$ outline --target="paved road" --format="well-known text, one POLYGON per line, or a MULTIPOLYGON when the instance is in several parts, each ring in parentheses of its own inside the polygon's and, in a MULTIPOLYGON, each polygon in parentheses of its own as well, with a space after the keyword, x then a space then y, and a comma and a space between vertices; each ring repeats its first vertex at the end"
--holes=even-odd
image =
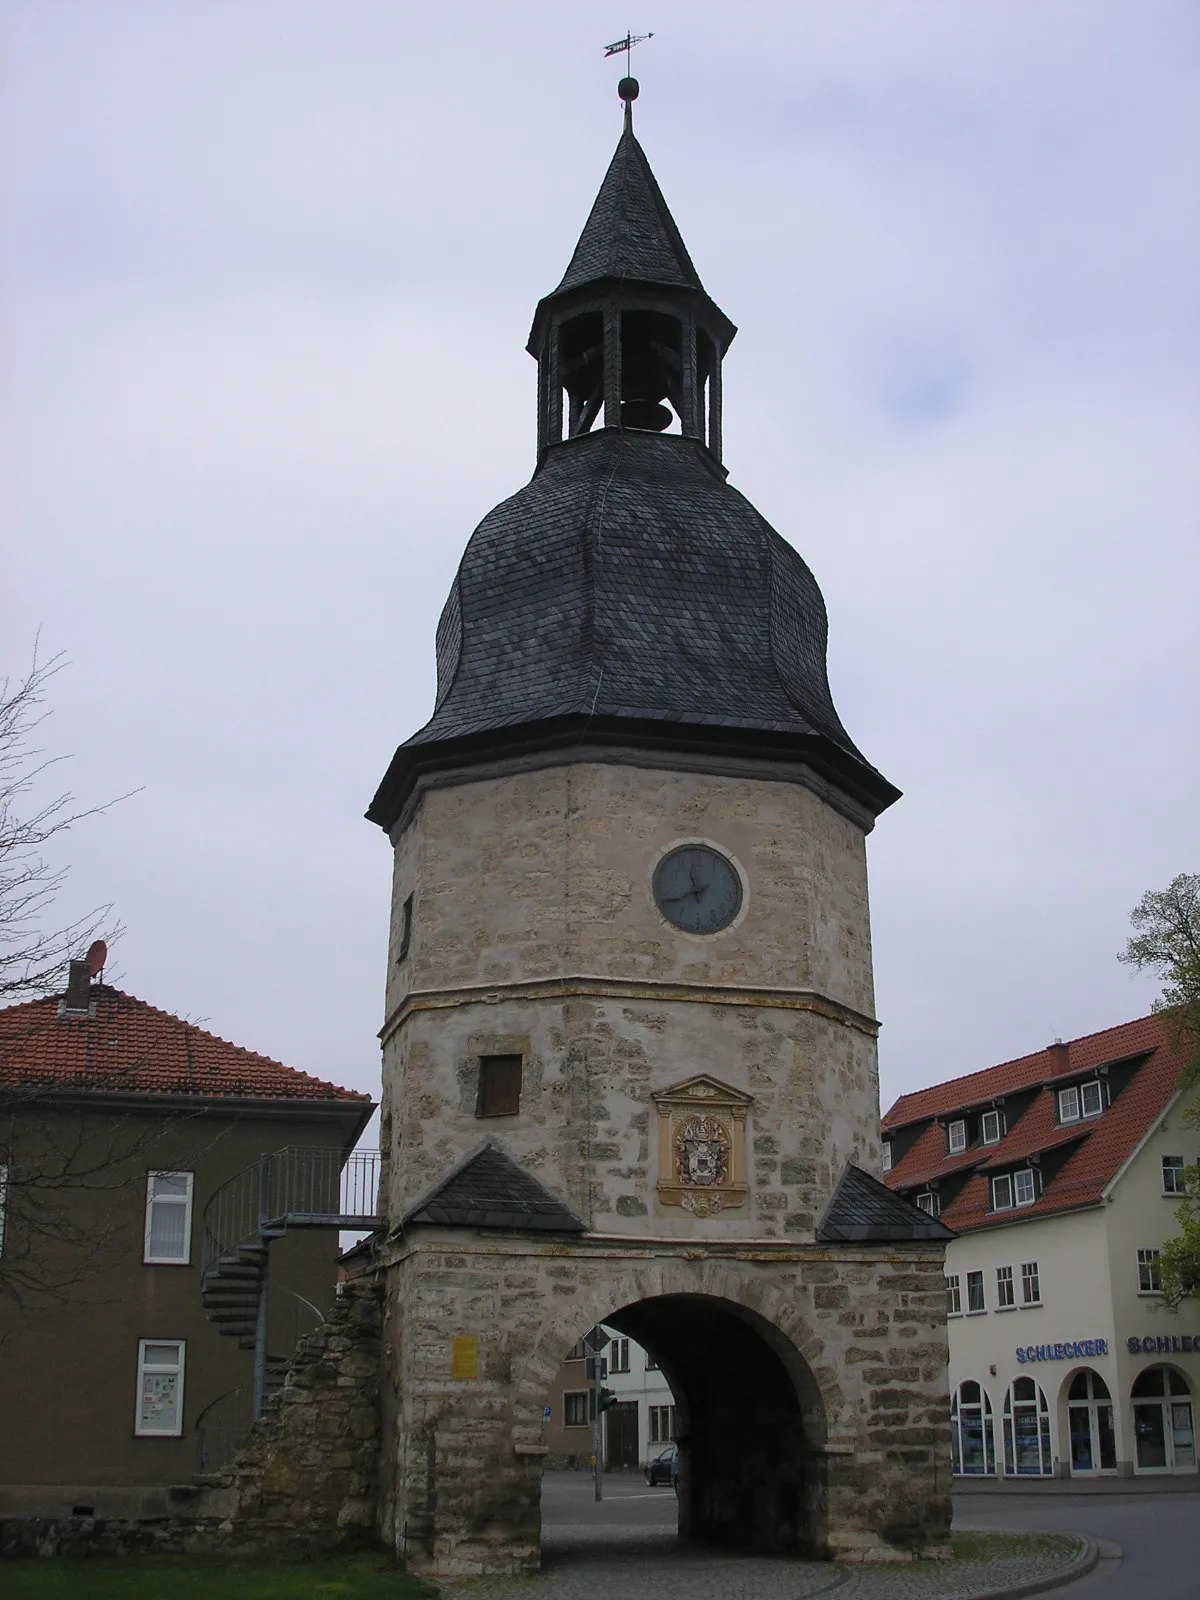
POLYGON ((1073 1600, 1128 1600, 1197 1600, 1200 1595, 1200 1494, 1147 1493, 1079 1495, 971 1495, 958 1498, 955 1508, 955 1524, 983 1528, 1011 1528, 1083 1532, 1122 1546, 1122 1562, 1103 1561, 1093 1574, 1064 1592, 1073 1600))
MULTIPOLYGON (((1123 1561, 1103 1561, 1093 1574, 1067 1590, 1072 1600, 1200 1600, 1200 1493, 1068 1494, 1057 1492, 1044 1494, 963 1495, 956 1500, 955 1525, 963 1527, 1081 1532, 1122 1546, 1123 1561)), ((582 1474, 547 1473, 543 1485, 544 1544, 548 1563, 556 1552, 590 1539, 638 1543, 639 1533, 675 1527, 676 1499, 670 1488, 647 1489, 636 1477, 606 1477, 602 1503, 594 1503, 591 1479, 582 1474)))

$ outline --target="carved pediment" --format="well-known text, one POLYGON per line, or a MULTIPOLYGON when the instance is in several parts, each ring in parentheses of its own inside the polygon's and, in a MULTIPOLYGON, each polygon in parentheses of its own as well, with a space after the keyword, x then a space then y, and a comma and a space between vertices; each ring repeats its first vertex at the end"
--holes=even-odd
POLYGON ((753 1104, 753 1097, 706 1074, 699 1074, 653 1094, 652 1099, 657 1103, 662 1104, 706 1102, 733 1107, 747 1108, 753 1104))

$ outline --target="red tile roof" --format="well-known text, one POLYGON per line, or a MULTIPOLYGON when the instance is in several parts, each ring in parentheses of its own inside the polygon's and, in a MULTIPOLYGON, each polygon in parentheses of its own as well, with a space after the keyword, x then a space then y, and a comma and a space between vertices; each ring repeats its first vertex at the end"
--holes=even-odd
POLYGON ((1172 1043, 1159 1017, 1150 1016, 1055 1047, 898 1098, 883 1120, 884 1135, 924 1122, 928 1124, 885 1180, 891 1188, 908 1192, 971 1167, 975 1169, 954 1199, 942 1206, 939 1220, 958 1232, 1094 1205, 1175 1093, 1186 1052, 1172 1043), (1130 1080, 1099 1117, 1064 1127, 1057 1122, 1054 1090, 1048 1085, 1145 1056, 1130 1080), (998 1144, 983 1146, 974 1142, 967 1152, 948 1157, 943 1123, 969 1109, 1030 1089, 1041 1091, 998 1144), (989 1172, 1027 1162, 1030 1157, 1074 1143, 1076 1147, 1033 1205, 995 1214, 990 1209, 989 1172))
POLYGON ((107 985, 93 984, 90 993, 94 1017, 60 1016, 57 996, 0 1009, 0 1088, 50 1088, 62 1092, 290 1101, 329 1101, 370 1106, 370 1095, 334 1085, 240 1047, 107 985))

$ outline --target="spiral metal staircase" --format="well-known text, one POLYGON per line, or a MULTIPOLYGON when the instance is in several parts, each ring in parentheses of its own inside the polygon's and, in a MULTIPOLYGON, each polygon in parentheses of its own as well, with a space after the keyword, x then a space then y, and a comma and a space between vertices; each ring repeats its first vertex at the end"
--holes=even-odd
POLYGON ((339 1148, 290 1146, 266 1155, 218 1188, 205 1208, 200 1273, 202 1302, 206 1315, 226 1337, 236 1338, 241 1348, 255 1351, 250 1421, 261 1417, 269 1392, 272 1361, 268 1353, 270 1325, 270 1245, 291 1230, 319 1228, 341 1231, 372 1231, 383 1225, 377 1198, 381 1159, 378 1150, 358 1150, 348 1155, 339 1148))

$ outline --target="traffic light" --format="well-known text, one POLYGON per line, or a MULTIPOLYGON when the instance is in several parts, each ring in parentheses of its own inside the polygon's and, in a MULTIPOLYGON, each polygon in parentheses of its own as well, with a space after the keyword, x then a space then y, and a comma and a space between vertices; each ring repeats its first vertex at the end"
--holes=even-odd
POLYGON ((600 1407, 601 1412, 605 1412, 615 1406, 619 1403, 619 1397, 615 1392, 605 1388, 601 1388, 600 1407))

